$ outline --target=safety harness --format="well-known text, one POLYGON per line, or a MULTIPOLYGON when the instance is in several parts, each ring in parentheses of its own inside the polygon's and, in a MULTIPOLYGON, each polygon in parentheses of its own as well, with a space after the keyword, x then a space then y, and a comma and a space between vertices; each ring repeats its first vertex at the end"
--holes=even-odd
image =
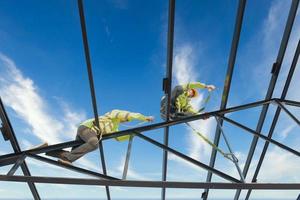
POLYGON ((190 127, 195 135, 199 136, 199 137, 207 143, 213 148, 226 158, 232 161, 233 162, 238 162, 238 160, 234 154, 232 153, 225 153, 222 149, 217 146, 208 138, 203 134, 197 130, 188 123, 185 124, 190 127))

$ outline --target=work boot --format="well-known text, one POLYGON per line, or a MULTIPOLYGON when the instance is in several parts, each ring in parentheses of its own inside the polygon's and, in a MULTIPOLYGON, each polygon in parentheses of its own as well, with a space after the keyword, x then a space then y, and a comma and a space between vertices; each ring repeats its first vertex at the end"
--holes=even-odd
POLYGON ((62 158, 60 157, 64 156, 62 155, 68 151, 60 150, 53 150, 55 151, 46 152, 46 155, 49 156, 57 158, 62 158))
POLYGON ((70 160, 62 159, 62 158, 58 160, 59 163, 67 165, 72 165, 72 162, 68 161, 70 160))
POLYGON ((41 144, 33 147, 29 150, 36 149, 43 148, 48 146, 48 144, 49 143, 45 142, 41 144))
POLYGON ((72 163, 65 155, 66 151, 64 151, 59 154, 59 158, 58 162, 64 164, 68 165, 72 165, 72 163))

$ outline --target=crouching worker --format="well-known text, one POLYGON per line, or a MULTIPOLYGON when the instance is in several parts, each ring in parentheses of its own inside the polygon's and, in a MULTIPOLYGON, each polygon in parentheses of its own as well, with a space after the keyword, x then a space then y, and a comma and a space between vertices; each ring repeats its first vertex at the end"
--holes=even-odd
MULTIPOLYGON (((190 83, 176 86, 172 91, 171 94, 170 117, 171 121, 172 120, 195 115, 200 113, 204 108, 203 108, 199 110, 194 109, 190 102, 192 98, 196 98, 199 94, 197 90, 198 89, 208 89, 209 92, 214 90, 216 86, 212 85, 205 85, 204 83, 196 82, 192 82, 190 83)), ((162 119, 166 119, 167 99, 164 95, 161 101, 161 106, 160 111, 162 119)), ((208 98, 207 100, 204 101, 208 101, 208 98)))
MULTIPOLYGON (((81 123, 77 131, 76 140, 80 140, 84 142, 84 144, 74 148, 69 152, 67 151, 61 151, 57 157, 60 157, 59 162, 66 164, 70 164, 81 157, 88 153, 97 149, 99 141, 97 133, 100 133, 102 135, 107 135, 118 131, 120 123, 129 122, 135 120, 150 122, 155 119, 151 116, 145 116, 139 113, 135 113, 121 110, 113 110, 104 115, 99 117, 100 130, 97 132, 97 127, 94 119, 89 119, 81 123)), ((117 137, 116 140, 123 141, 129 139, 131 135, 124 135, 126 136, 117 137)))

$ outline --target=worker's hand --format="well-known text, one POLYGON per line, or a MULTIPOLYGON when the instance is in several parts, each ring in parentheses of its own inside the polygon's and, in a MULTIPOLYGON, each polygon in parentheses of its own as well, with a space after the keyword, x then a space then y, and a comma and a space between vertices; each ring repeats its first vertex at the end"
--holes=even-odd
POLYGON ((214 90, 215 90, 215 86, 213 85, 206 85, 206 87, 208 90, 210 92, 214 90))
POLYGON ((147 118, 146 116, 146 121, 150 122, 154 121, 154 117, 152 116, 148 116, 147 118))

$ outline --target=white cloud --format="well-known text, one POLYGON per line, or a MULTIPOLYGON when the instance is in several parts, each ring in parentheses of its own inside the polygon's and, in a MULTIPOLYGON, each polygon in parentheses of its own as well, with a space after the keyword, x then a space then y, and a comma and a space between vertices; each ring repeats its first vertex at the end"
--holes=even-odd
POLYGON ((122 10, 128 9, 128 0, 109 0, 113 5, 115 7, 122 10))
MULTIPOLYGON (((38 89, 33 80, 23 75, 23 74, 12 60, 6 56, 0 53, 0 70, 7 75, 0 78, 0 94, 5 105, 13 109, 17 116, 25 122, 29 126, 24 128, 25 132, 31 134, 42 142, 46 141, 50 144, 60 143, 65 141, 65 139, 71 140, 75 138, 77 126, 85 118, 85 114, 82 112, 76 112, 70 108, 69 104, 58 98, 56 98, 62 106, 62 117, 58 118, 53 114, 50 113, 51 109, 44 98, 40 96, 38 89)), ((92 162, 84 158, 79 160, 80 164, 91 169, 97 169, 96 165, 92 162)), ((22 143, 26 149, 35 146, 28 141, 29 140, 22 139, 22 143)))
POLYGON ((296 124, 292 124, 286 127, 281 131, 279 132, 280 136, 284 139, 287 138, 287 137, 292 130, 298 126, 296 124))
POLYGON ((298 158, 294 155, 281 149, 278 147, 274 147, 267 152, 260 174, 259 179, 260 182, 276 182, 280 181, 289 182, 299 182, 300 178, 300 174, 298 172, 300 171, 300 167, 299 163, 300 159, 298 158))
POLYGON ((49 143, 58 143, 61 139, 59 134, 63 128, 63 124, 59 121, 53 118, 49 115, 47 110, 47 106, 44 101, 38 93, 37 88, 32 80, 26 77, 24 77, 20 70, 16 66, 14 62, 3 54, 0 54, 1 69, 6 71, 6 76, 1 78, 0 94, 5 104, 13 109, 21 119, 22 119, 32 128, 32 133, 42 141, 49 141, 49 143))
POLYGON ((168 153, 168 160, 177 162, 178 163, 189 167, 193 169, 198 171, 199 172, 203 172, 201 173, 206 172, 203 169, 195 165, 190 162, 183 159, 171 153, 168 153))
POLYGON ((0 155, 4 155, 9 153, 10 152, 2 151, 1 149, 0 154, 0 155))
MULTIPOLYGON (((257 32, 259 34, 253 37, 257 38, 261 38, 263 42, 262 42, 260 47, 263 49, 263 55, 254 66, 252 73, 252 79, 256 80, 260 77, 268 77, 255 82, 252 88, 262 94, 266 95, 266 87, 270 77, 270 67, 275 60, 278 52, 289 9, 290 9, 290 0, 288 4, 286 1, 274 0, 268 12, 268 14, 261 27, 261 32, 257 32)), ((270 181, 274 180, 281 181, 285 180, 285 175, 293 180, 293 177, 297 176, 297 169, 299 172, 299 167, 292 154, 285 152, 281 152, 276 148, 269 148, 265 158, 263 168, 269 170, 264 170, 265 172, 259 174, 259 180, 266 181, 270 181)), ((299 40, 300 30, 299 12, 298 11, 294 24, 284 59, 273 96, 279 97, 283 89, 294 53, 299 40)), ((274 134, 278 133, 282 139, 287 139, 290 132, 297 126, 286 116, 281 116, 279 121, 278 121, 276 130, 274 134)), ((295 73, 290 86, 288 96, 299 101, 300 97, 300 91, 298 87, 298 80, 300 76, 299 66, 295 73)), ((253 173, 256 166, 252 165, 249 171, 249 174, 253 173)), ((253 164, 257 162, 257 160, 253 160, 253 164)))
POLYGON ((93 162, 89 160, 86 158, 83 157, 81 158, 77 161, 79 166, 86 167, 88 169, 92 170, 97 171, 99 170, 99 166, 98 166, 93 162))
POLYGON ((197 74, 194 69, 195 65, 195 57, 193 53, 193 49, 192 45, 188 44, 185 44, 175 50, 174 61, 174 70, 176 82, 179 84, 185 84, 192 81, 197 81, 197 74))
MULTIPOLYGON (((179 84, 185 84, 189 82, 200 81, 197 73, 195 67, 197 63, 197 60, 194 54, 195 48, 190 44, 185 44, 177 48, 176 48, 174 56, 174 76, 176 85, 179 84)), ((210 150, 211 152, 211 147, 207 145, 204 141, 194 134, 190 128, 188 128, 189 132, 188 138, 189 144, 188 143, 189 155, 194 158, 197 159, 203 158, 209 156, 210 150)), ((209 119, 207 120, 200 120, 195 122, 191 122, 192 126, 203 134, 207 137, 210 137, 210 134, 214 125, 213 120, 209 119)), ((201 108, 201 103, 203 99, 203 94, 200 93, 199 97, 191 101, 191 104, 197 109, 201 108)))
MULTIPOLYGON (((188 136, 190 140, 190 143, 188 149, 189 149, 189 153, 192 158, 202 160, 206 160, 210 155, 212 147, 208 144, 201 138, 199 136, 192 132, 191 128, 190 130, 190 134, 188 136)), ((208 137, 210 136, 215 126, 215 123, 213 118, 208 118, 210 119, 204 120, 194 121, 190 123, 198 132, 208 137)))
MULTIPOLYGON (((145 173, 142 175, 136 171, 129 165, 128 168, 127 175, 127 179, 145 180, 153 180, 149 177, 145 176, 145 173)), ((119 173, 123 174, 125 160, 126 156, 123 156, 121 159, 120 163, 117 167, 115 171, 115 172, 112 173, 116 174, 121 174, 119 173)))
POLYGON ((32 143, 25 139, 21 139, 21 143, 25 150, 26 149, 30 149, 34 147, 34 145, 32 143))
POLYGON ((78 125, 86 118, 85 114, 82 112, 75 111, 71 109, 69 105, 65 102, 64 101, 60 101, 61 105, 63 109, 64 117, 63 119, 65 126, 64 134, 70 139, 73 138, 75 138, 77 130, 78 125))

